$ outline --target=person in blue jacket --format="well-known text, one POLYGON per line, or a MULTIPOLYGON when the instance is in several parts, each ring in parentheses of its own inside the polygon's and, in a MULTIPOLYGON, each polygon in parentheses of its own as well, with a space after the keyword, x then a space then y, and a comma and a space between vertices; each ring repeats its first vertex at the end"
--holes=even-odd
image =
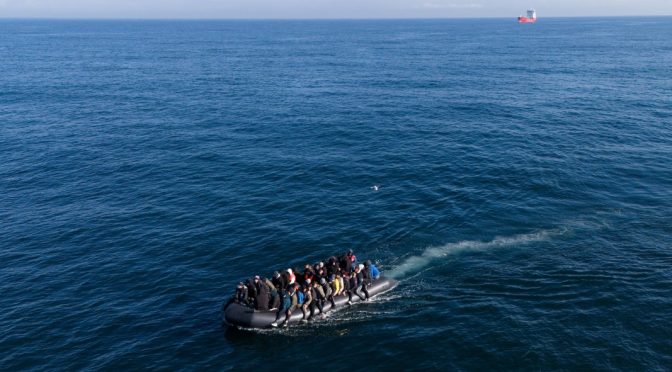
POLYGON ((367 260, 365 263, 365 267, 369 270, 370 270, 371 275, 371 279, 374 280, 378 279, 380 276, 380 272, 378 268, 373 264, 372 264, 370 260, 367 260))

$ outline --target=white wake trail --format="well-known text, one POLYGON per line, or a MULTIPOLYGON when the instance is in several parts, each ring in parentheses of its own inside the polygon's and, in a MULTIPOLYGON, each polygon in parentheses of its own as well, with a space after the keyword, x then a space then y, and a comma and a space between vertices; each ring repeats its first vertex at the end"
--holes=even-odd
POLYGON ((526 234, 522 234, 509 237, 497 237, 489 242, 475 241, 465 241, 438 246, 429 247, 420 255, 410 257, 386 274, 393 278, 401 278, 408 274, 417 272, 427 266, 436 259, 467 251, 480 251, 494 248, 507 247, 549 240, 551 237, 563 234, 568 230, 564 229, 553 229, 551 230, 543 230, 538 232, 526 234))

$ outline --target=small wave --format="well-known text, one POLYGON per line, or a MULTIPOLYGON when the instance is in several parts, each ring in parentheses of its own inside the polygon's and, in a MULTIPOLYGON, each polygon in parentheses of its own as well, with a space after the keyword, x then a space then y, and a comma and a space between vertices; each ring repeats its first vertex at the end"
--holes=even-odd
POLYGON ((388 275, 397 279, 418 271, 426 267, 437 259, 468 251, 480 251, 494 248, 514 246, 549 240, 551 237, 561 235, 567 232, 567 228, 558 228, 507 237, 497 237, 490 241, 485 242, 481 241, 464 241, 455 243, 451 243, 440 246, 433 246, 428 248, 420 255, 410 257, 398 266, 391 270, 388 275))

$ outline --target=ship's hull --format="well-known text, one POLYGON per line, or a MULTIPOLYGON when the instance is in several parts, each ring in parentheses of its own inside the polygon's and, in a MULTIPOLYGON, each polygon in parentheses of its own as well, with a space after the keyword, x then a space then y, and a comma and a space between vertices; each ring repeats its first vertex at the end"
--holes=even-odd
POLYGON ((518 17, 518 23, 534 23, 536 22, 536 18, 532 18, 524 17, 520 16, 522 17, 518 17))

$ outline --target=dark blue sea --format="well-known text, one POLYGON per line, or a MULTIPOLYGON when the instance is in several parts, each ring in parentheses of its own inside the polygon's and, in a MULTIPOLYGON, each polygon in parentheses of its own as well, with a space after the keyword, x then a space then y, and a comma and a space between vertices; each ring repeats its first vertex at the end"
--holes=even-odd
POLYGON ((672 18, 545 18, 533 25, 518 25, 514 19, 468 20, 308 21, 0 21, 0 370, 274 370, 292 368, 334 370, 671 370, 672 362, 672 18), (348 249, 378 263, 384 274, 399 279, 399 286, 368 304, 353 305, 319 321, 285 330, 242 331, 222 324, 221 308, 240 280, 314 262, 348 249))

